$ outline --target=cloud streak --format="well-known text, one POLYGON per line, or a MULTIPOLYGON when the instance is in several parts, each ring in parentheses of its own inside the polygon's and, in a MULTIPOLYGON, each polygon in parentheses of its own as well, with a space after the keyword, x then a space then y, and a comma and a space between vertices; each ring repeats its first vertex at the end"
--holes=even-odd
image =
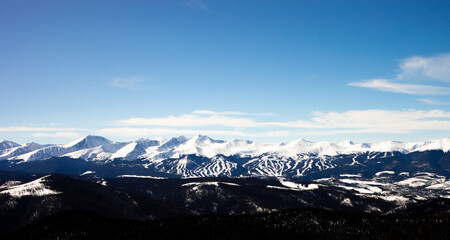
POLYGON ((370 88, 382 91, 398 93, 418 95, 450 95, 450 88, 446 87, 443 87, 427 85, 416 84, 396 82, 386 79, 372 79, 368 80, 359 82, 354 82, 347 84, 350 86, 370 88))
POLYGON ((110 82, 110 85, 117 88, 121 88, 126 89, 135 90, 139 89, 139 85, 143 82, 143 79, 138 77, 130 77, 128 78, 117 78, 110 82))
POLYGON ((432 57, 428 57, 416 56, 403 60, 400 64, 400 68, 401 72, 397 78, 400 79, 424 79, 440 81, 445 82, 450 82, 450 53, 446 53, 432 57))
POLYGON ((141 128, 123 127, 118 128, 107 128, 101 129, 96 131, 97 134, 113 136, 124 137, 142 137, 151 135, 156 136, 171 135, 175 136, 184 135, 194 135, 198 134, 207 135, 233 136, 246 136, 248 135, 240 131, 224 130, 212 130, 190 129, 185 129, 163 128, 141 128))
POLYGON ((283 131, 276 131, 254 132, 248 132, 228 130, 212 130, 190 129, 161 128, 145 128, 123 127, 118 128, 106 128, 97 130, 96 133, 97 134, 120 137, 136 137, 157 136, 172 135, 170 136, 189 135, 195 135, 199 134, 204 135, 229 136, 240 137, 283 137, 299 135, 291 131, 281 130, 283 131))
POLYGON ((245 112, 227 111, 222 111, 220 112, 208 110, 196 110, 192 112, 193 114, 210 115, 244 115, 263 116, 274 116, 274 114, 272 113, 249 113, 245 112))
POLYGON ((158 126, 181 127, 188 127, 211 126, 239 127, 261 127, 265 124, 259 123, 252 119, 248 118, 242 118, 226 116, 218 115, 205 116, 201 116, 190 114, 184 114, 186 115, 174 116, 170 116, 162 118, 133 118, 122 120, 117 121, 116 124, 122 125, 137 126, 158 126))
POLYGON ((10 126, 8 127, 0 127, 0 132, 44 132, 63 131, 73 131, 71 132, 80 131, 86 131, 86 129, 74 128, 63 128, 43 127, 37 127, 17 126, 10 126))
POLYGON ((399 72, 394 79, 377 78, 361 81, 348 83, 349 86, 369 88, 381 91, 406 94, 419 95, 450 95, 450 88, 445 86, 441 86, 426 84, 417 84, 417 82, 439 82, 447 84, 450 83, 450 52, 432 57, 415 56, 403 60, 398 64, 399 72))
MULTIPOLYGON (((318 112, 314 113, 315 116, 309 121, 305 122, 307 127, 311 129, 328 129, 344 133, 409 133, 414 131, 427 130, 450 130, 450 112, 440 110, 422 111, 407 110, 401 111, 379 110, 374 109, 370 110, 362 110, 342 112, 330 112, 326 113, 318 112)), ((295 121, 291 126, 296 127, 306 126, 302 124, 295 125, 295 121)))
POLYGON ((54 133, 35 133, 31 134, 31 136, 36 137, 56 138, 75 138, 80 137, 80 134, 76 132, 58 132, 54 133))
POLYGON ((210 115, 249 115, 249 113, 240 112, 226 111, 219 112, 208 110, 196 110, 191 113, 195 114, 210 115))
POLYGON ((419 98, 421 99, 416 99, 416 100, 425 104, 434 105, 442 105, 442 106, 446 105, 450 105, 450 102, 445 102, 432 99, 424 98, 419 98))
POLYGON ((79 136, 81 132, 88 132, 106 136, 125 137, 169 136, 201 134, 215 136, 248 137, 281 137, 324 136, 354 134, 408 134, 419 131, 450 131, 450 112, 436 109, 427 111, 411 110, 398 110, 369 109, 365 110, 354 110, 339 112, 313 112, 311 118, 288 121, 262 121, 255 118, 244 118, 239 115, 210 115, 201 113, 197 114, 188 114, 156 118, 132 118, 116 121, 115 125, 95 130, 90 130, 74 128, 34 127, 19 126, 11 127, 0 127, 0 132, 31 132, 31 136, 36 137, 74 138, 79 136))
POLYGON ((205 134, 235 136, 290 136, 313 135, 329 135, 359 133, 375 133, 402 134, 426 130, 450 130, 450 112, 439 110, 424 111, 408 110, 402 110, 398 111, 377 109, 370 109, 368 110, 356 110, 341 112, 314 112, 312 118, 308 120, 284 121, 274 121, 270 122, 258 121, 254 119, 229 116, 212 115, 207 117, 192 115, 192 114, 176 116, 171 116, 164 118, 134 118, 118 121, 118 123, 124 127, 102 129, 102 133, 117 135, 116 130, 122 134, 140 135, 143 132, 151 135, 184 134, 188 135, 193 134, 205 134), (212 126, 233 128, 229 130, 200 130, 202 128, 212 126), (138 126, 157 126, 162 128, 135 128, 138 126), (198 128, 196 129, 178 129, 180 128, 198 128), (270 131, 264 129, 275 129, 270 131))

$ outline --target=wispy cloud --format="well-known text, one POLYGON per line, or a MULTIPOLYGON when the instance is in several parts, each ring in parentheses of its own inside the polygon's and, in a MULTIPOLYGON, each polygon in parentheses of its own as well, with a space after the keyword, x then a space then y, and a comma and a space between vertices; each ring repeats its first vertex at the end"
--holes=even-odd
POLYGON ((450 105, 450 102, 445 102, 433 99, 425 98, 419 98, 421 99, 416 99, 416 100, 425 104, 434 105, 439 105, 443 106, 446 105, 450 105))
POLYGON ((228 111, 224 111, 220 112, 208 110, 196 110, 191 113, 195 114, 212 115, 248 115, 248 113, 240 112, 228 111))
POLYGON ((437 82, 450 83, 450 53, 430 57, 416 56, 405 59, 400 62, 398 68, 399 68, 399 72, 394 79, 377 78, 356 82, 352 82, 347 85, 351 86, 369 88, 375 89, 381 91, 418 95, 450 95, 450 88, 446 86, 429 85, 431 84, 428 82, 437 82), (427 82, 427 84, 417 84, 417 82, 427 82))
POLYGON ((354 82, 347 84, 350 86, 362 87, 366 88, 370 88, 378 90, 383 91, 398 93, 418 95, 450 95, 450 88, 446 87, 417 84, 397 82, 391 80, 385 79, 370 79, 372 80, 367 80, 359 82, 354 82))
POLYGON ((226 130, 213 130, 191 129, 185 129, 163 128, 144 128, 122 127, 116 128, 106 128, 97 130, 96 133, 97 134, 108 136, 123 137, 135 137, 158 136, 163 136, 167 135, 171 136, 188 135, 198 135, 196 134, 215 136, 222 136, 245 137, 280 137, 295 136, 299 134, 291 131, 282 130, 278 131, 247 132, 242 131, 226 130))
POLYGON ((207 110, 196 110, 192 112, 193 114, 210 115, 244 115, 263 116, 274 116, 274 114, 272 113, 249 113, 245 112, 227 111, 220 111, 222 112, 207 110))
POLYGON ((185 2, 185 5, 193 9, 195 9, 200 10, 205 12, 209 12, 209 8, 207 6, 204 2, 205 1, 199 0, 190 0, 185 2))
POLYGON ((250 118, 243 118, 231 116, 225 116, 215 115, 204 117, 190 114, 177 116, 171 116, 164 118, 132 118, 116 122, 124 127, 102 129, 102 131, 112 135, 115 130, 123 134, 146 135, 142 133, 151 133, 151 135, 166 134, 202 134, 225 135, 248 136, 274 136, 319 135, 330 135, 354 133, 388 133, 395 134, 426 130, 450 130, 450 112, 439 110, 424 111, 408 110, 402 110, 398 111, 377 109, 371 109, 367 110, 355 110, 343 112, 314 112, 312 118, 290 121, 260 121, 250 118), (204 127, 211 127, 232 128, 229 130, 200 130, 204 127), (138 126, 157 126, 162 128, 135 128, 138 126), (176 128, 201 128, 199 129, 178 129, 176 128), (174 128, 164 128, 165 127, 176 127, 174 128), (266 131, 266 129, 271 129, 271 131, 266 131))
POLYGON ((130 77, 126 78, 117 78, 110 82, 110 85, 114 87, 128 89, 135 90, 139 89, 140 84, 143 82, 143 79, 138 77, 130 77))
POLYGON ((124 137, 142 137, 151 135, 154 136, 159 136, 170 135, 174 136, 185 135, 194 135, 198 134, 207 135, 233 136, 246 136, 246 134, 240 131, 226 130, 213 130, 191 129, 184 129, 162 128, 140 128, 124 127, 119 128, 107 128, 101 129, 96 131, 97 134, 113 136, 124 137))
POLYGON ((244 118, 225 116, 221 115, 201 116, 190 114, 185 114, 185 115, 162 117, 164 118, 133 118, 122 120, 117 121, 116 124, 134 126, 159 126, 182 127, 188 127, 211 126, 239 127, 260 127, 263 125, 250 118, 244 118))
MULTIPOLYGON (((442 110, 419 111, 415 110, 397 110, 369 109, 365 110, 355 110, 339 112, 313 112, 311 118, 286 121, 262 121, 262 118, 256 116, 243 118, 238 111, 222 112, 209 111, 216 115, 210 115, 203 112, 156 118, 131 118, 114 122, 115 126, 111 126, 95 130, 90 130, 75 128, 39 127, 20 126, 0 127, 0 132, 29 132, 32 137, 74 138, 88 132, 107 136, 124 137, 169 136, 201 134, 215 136, 250 137, 262 137, 323 136, 353 134, 371 134, 375 133, 392 134, 408 134, 413 132, 434 130, 439 131, 450 131, 450 112, 442 110), (221 115, 216 113, 227 113, 232 115, 221 115)), ((427 104, 428 99, 419 99, 427 104)), ((431 99, 429 103, 434 103, 431 99)))
POLYGON ((75 138, 80 137, 80 134, 76 132, 58 132, 54 133, 35 133, 31 134, 31 136, 36 137, 56 138, 75 138))
POLYGON ((262 132, 250 133, 246 134, 249 136, 256 137, 283 137, 298 136, 302 136, 303 134, 285 130, 280 130, 276 131, 268 131, 262 132))
POLYGON ((431 57, 415 56, 404 60, 400 63, 400 67, 401 73, 396 77, 399 79, 411 79, 436 80, 444 82, 450 82, 450 53, 447 53, 431 57))
POLYGON ((304 120, 284 122, 273 122, 267 124, 280 126, 288 128, 311 129, 323 130, 323 132, 305 132, 305 134, 322 134, 327 135, 327 132, 334 131, 334 134, 343 133, 406 133, 419 130, 450 130, 450 112, 440 110, 424 111, 416 111, 412 110, 396 111, 372 109, 370 110, 358 110, 343 112, 314 112, 314 117, 310 120, 304 120))
POLYGON ((86 129, 74 128, 65 128, 45 127, 38 127, 18 126, 9 126, 7 127, 0 127, 0 132, 45 132, 64 131, 73 131, 71 132, 80 131, 86 131, 86 129))
POLYGON ((298 134, 302 136, 328 136, 339 135, 358 134, 362 134, 379 133, 379 132, 375 130, 361 129, 346 129, 344 130, 337 130, 317 131, 306 131, 299 133, 298 134))

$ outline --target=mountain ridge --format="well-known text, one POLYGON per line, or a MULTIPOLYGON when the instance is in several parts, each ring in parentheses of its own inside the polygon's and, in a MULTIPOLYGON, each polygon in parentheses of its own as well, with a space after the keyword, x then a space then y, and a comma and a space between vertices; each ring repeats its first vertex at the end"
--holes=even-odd
POLYGON ((404 154, 418 151, 439 150, 450 152, 450 137, 432 141, 420 142, 408 142, 388 141, 369 143, 356 143, 350 140, 334 143, 324 141, 318 142, 313 142, 302 139, 287 142, 272 144, 259 143, 248 140, 234 139, 227 141, 215 140, 203 135, 199 135, 189 138, 182 136, 175 138, 150 140, 152 139, 140 139, 128 142, 115 142, 100 136, 88 135, 66 144, 42 145, 35 143, 20 145, 11 141, 3 140, 0 152, 0 160, 7 160, 20 159, 26 161, 42 160, 48 158, 65 156, 90 160, 111 160, 117 158, 159 160, 193 154, 210 158, 220 155, 230 156, 235 155, 251 157, 270 154, 279 157, 289 157, 299 159, 299 156, 310 155, 324 157, 345 154, 354 154, 376 152, 399 152, 404 154))

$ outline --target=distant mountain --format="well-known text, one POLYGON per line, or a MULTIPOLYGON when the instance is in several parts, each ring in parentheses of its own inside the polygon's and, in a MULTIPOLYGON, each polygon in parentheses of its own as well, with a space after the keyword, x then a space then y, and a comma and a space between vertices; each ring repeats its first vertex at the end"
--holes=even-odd
POLYGON ((443 214, 450 209, 450 138, 427 142, 404 143, 392 141, 373 143, 357 143, 345 141, 339 143, 311 142, 303 139, 277 144, 263 144, 245 140, 222 141, 199 135, 191 138, 182 137, 167 139, 141 139, 130 142, 115 142, 99 136, 87 136, 66 144, 56 145, 41 145, 34 143, 20 145, 2 140, 4 149, 0 150, 0 175, 0 222, 4 222, 0 231, 6 232, 57 212, 68 210, 88 210, 104 216, 140 220, 164 217, 203 214, 230 214, 265 213, 295 208, 323 209, 351 213, 410 215, 421 214, 443 214))
POLYGON ((2 140, 1 142, 0 140, 0 151, 2 151, 9 148, 12 148, 20 146, 20 145, 14 142, 6 140, 2 140))
POLYGON ((131 142, 114 142, 99 136, 87 136, 63 145, 42 145, 31 143, 20 146, 3 141, 8 148, 1 150, 0 161, 0 170, 33 171, 46 169, 46 173, 82 174, 86 172, 92 172, 101 177, 114 177, 122 175, 132 175, 156 177, 268 177, 277 177, 315 179, 350 174, 372 178, 377 172, 392 171, 400 180, 411 174, 426 172, 450 178, 450 163, 449 158, 450 138, 427 142, 404 143, 392 141, 360 144, 349 141, 337 143, 321 142, 315 143, 301 139, 285 143, 273 144, 262 144, 246 140, 235 140, 225 141, 212 139, 206 136, 198 135, 188 139, 183 136, 177 138, 152 140, 142 139, 131 142), (73 159, 82 159, 81 163, 73 159))
POLYGON ((21 149, 19 154, 15 154, 11 155, 6 148, 0 156, 0 159, 20 159, 26 161, 32 161, 44 159, 57 156, 67 156, 75 158, 80 158, 94 160, 104 160, 108 159, 116 152, 126 145, 126 143, 117 143, 100 136, 93 136, 89 135, 64 145, 40 145, 34 144, 32 145, 28 144, 18 147, 21 149))
POLYGON ((218 156, 234 156, 247 157, 270 156, 276 158, 291 158, 295 160, 301 160, 311 156, 325 158, 329 156, 369 153, 391 153, 395 152, 404 154, 432 150, 450 151, 450 138, 427 142, 417 142, 405 143, 393 141, 370 143, 355 143, 350 140, 338 143, 322 142, 312 142, 301 139, 289 142, 276 144, 263 144, 245 140, 235 140, 225 141, 212 139, 206 136, 198 135, 188 139, 183 136, 177 138, 153 140, 141 139, 131 142, 114 142, 100 136, 93 136, 89 135, 66 144, 58 145, 49 145, 29 144, 21 146, 15 143, 5 140, 0 143, 1 159, 6 160, 19 159, 25 161, 41 160, 45 158, 66 156, 70 157, 96 161, 106 161, 118 158, 130 160, 140 159, 153 160, 160 160, 188 155, 193 155, 211 158, 218 156), (14 151, 19 147, 21 151, 14 151))
POLYGON ((45 146, 35 143, 29 143, 22 145, 18 145, 18 144, 13 147, 7 148, 2 151, 0 155, 0 160, 11 159, 15 158, 14 157, 22 155, 36 150, 44 148, 45 146))

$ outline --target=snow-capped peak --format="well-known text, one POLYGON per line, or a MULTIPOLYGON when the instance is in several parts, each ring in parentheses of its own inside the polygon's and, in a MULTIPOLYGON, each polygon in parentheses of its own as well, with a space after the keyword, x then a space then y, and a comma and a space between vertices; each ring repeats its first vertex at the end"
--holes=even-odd
POLYGON ((337 144, 344 147, 351 146, 355 145, 355 143, 351 140, 344 140, 346 141, 342 141, 337 144))
POLYGON ((205 144, 218 143, 222 143, 225 141, 220 140, 216 140, 212 139, 209 137, 205 135, 197 135, 187 140, 187 142, 189 142, 199 144, 205 144))
POLYGON ((21 145, 14 142, 6 140, 1 140, 0 143, 0 151, 6 149, 15 147, 19 147, 21 145))
POLYGON ((436 141, 427 142, 421 146, 417 148, 417 151, 434 150, 441 150, 445 152, 449 152, 450 150, 450 138, 443 138, 445 139, 434 140, 436 141))
POLYGON ((141 139, 131 142, 114 142, 100 136, 89 135, 64 145, 42 145, 31 143, 25 146, 20 146, 1 151, 0 159, 21 159, 27 161, 43 159, 58 156, 64 156, 94 160, 104 160, 118 158, 131 159, 161 159, 176 158, 180 156, 192 154, 211 158, 220 155, 231 156, 229 155, 249 156, 254 157, 264 155, 268 155, 276 157, 299 158, 306 155, 325 156, 333 156, 341 154, 354 154, 370 152, 394 152, 408 153, 416 151, 439 150, 450 151, 450 138, 443 139, 427 142, 407 142, 389 141, 370 143, 356 143, 349 140, 338 143, 325 142, 313 142, 303 139, 277 144, 263 144, 245 140, 234 139, 228 141, 216 140, 204 135, 197 135, 188 139, 183 136, 167 139, 141 139))
POLYGON ((202 142, 207 141, 211 141, 212 139, 205 135, 195 135, 195 136, 189 139, 189 141, 202 142))
POLYGON ((162 150, 172 148, 177 146, 187 141, 187 138, 183 136, 181 136, 177 138, 174 137, 161 144, 160 149, 162 150))
POLYGON ((63 146, 67 148, 73 147, 76 148, 91 148, 96 147, 102 145, 109 144, 113 144, 115 143, 101 136, 97 136, 89 135, 75 140, 63 146))

